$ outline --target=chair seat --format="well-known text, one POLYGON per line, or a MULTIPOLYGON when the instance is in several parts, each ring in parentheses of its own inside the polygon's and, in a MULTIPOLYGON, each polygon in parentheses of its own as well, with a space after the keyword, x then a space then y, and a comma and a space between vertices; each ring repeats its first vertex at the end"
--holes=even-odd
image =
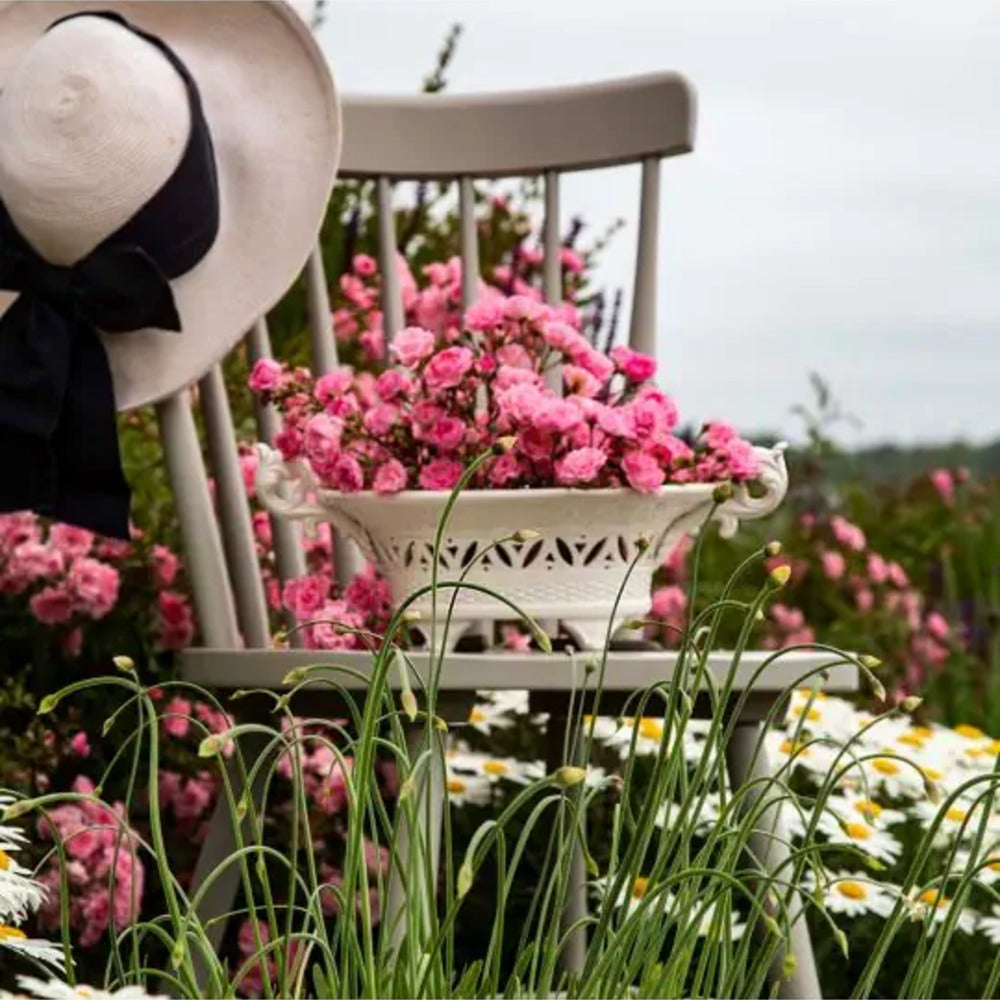
MULTIPOLYGON (((344 667, 337 680, 348 690, 364 690, 374 662, 369 652, 353 651, 284 650, 238 650, 191 648, 181 655, 180 666, 183 679, 202 686, 225 689, 254 687, 280 689, 287 674, 293 669, 319 664, 344 667)), ((557 694, 581 690, 588 668, 600 664, 601 653, 500 652, 447 654, 439 678, 438 690, 453 692, 508 689, 557 694)), ((770 701, 812 671, 829 666, 828 677, 822 689, 830 694, 850 694, 859 691, 859 673, 856 665, 841 663, 829 667, 834 658, 829 653, 809 651, 783 653, 753 678, 773 652, 744 651, 736 671, 734 690, 741 691, 752 685, 754 696, 766 696, 770 701)), ((671 678, 678 667, 677 651, 658 650, 654 651, 613 651, 607 654, 602 688, 606 692, 630 693, 671 678)), ((731 669, 733 654, 723 651, 708 655, 708 668, 716 685, 721 684, 731 669)), ((406 654, 421 678, 426 680, 431 660, 426 650, 406 654)), ((398 670, 390 671, 389 685, 399 687, 398 670)), ((587 687, 594 687, 594 673, 587 677, 587 687)))

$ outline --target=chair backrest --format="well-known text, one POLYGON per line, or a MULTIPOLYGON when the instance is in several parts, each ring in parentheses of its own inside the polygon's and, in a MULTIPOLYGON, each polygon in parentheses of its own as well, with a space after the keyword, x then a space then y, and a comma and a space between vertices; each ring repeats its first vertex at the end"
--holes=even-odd
MULTIPOLYGON (((693 150, 694 96, 687 82, 675 73, 662 73, 595 84, 474 96, 350 97, 343 100, 344 145, 340 177, 376 182, 383 323, 387 341, 403 326, 403 301, 397 269, 392 182, 406 180, 446 180, 458 183, 463 309, 472 304, 478 285, 478 254, 474 199, 474 181, 508 176, 540 176, 544 179, 543 294, 547 302, 559 302, 562 286, 559 187, 561 173, 631 163, 641 163, 637 246, 629 337, 633 349, 655 354, 657 255, 660 159, 693 150)), ((221 648, 237 647, 241 633, 247 647, 266 647, 270 642, 267 609, 228 401, 220 368, 216 365, 198 384, 216 493, 214 510, 187 392, 175 395, 157 407, 165 453, 182 528, 197 612, 206 646, 221 648)), ((318 375, 334 370, 338 362, 323 264, 318 248, 307 263, 306 276, 313 370, 318 375)), ((277 569, 282 581, 305 573, 304 557, 296 526, 275 517, 272 522, 277 569)), ((246 345, 251 363, 272 353, 264 318, 247 334, 246 345)), ((263 407, 257 413, 258 435, 271 443, 277 428, 276 414, 263 407)), ((353 547, 337 545, 337 575, 342 581, 354 568, 353 547)))

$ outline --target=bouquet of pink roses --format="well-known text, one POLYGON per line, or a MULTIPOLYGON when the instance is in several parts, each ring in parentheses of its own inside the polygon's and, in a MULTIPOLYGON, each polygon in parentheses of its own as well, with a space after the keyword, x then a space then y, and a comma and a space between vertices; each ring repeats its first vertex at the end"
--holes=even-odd
POLYGON ((478 471, 471 488, 622 487, 653 493, 666 483, 753 480, 758 472, 753 448, 724 423, 708 423, 692 447, 674 433, 679 419, 674 401, 652 383, 656 361, 621 345, 606 354, 596 349, 568 319, 573 315, 524 296, 507 297, 493 291, 466 313, 462 327, 450 326, 437 334, 421 327, 404 328, 389 345, 397 364, 377 377, 345 368, 314 380, 302 369, 289 370, 271 360, 259 360, 248 379, 251 389, 279 407, 285 423, 275 443, 286 460, 306 459, 322 486, 344 492, 393 493, 408 489, 451 490, 470 463, 503 437, 514 438, 514 446, 478 471), (551 388, 554 377, 563 391, 551 388))

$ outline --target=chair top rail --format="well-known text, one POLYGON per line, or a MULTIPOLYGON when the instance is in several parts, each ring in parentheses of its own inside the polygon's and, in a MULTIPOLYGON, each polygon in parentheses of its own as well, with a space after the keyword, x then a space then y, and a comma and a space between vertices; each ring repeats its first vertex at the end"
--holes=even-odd
MULTIPOLYGON (((231 650, 192 647, 181 654, 181 674, 187 682, 218 688, 281 688, 289 670, 319 664, 349 669, 336 672, 337 681, 349 690, 364 690, 373 662, 372 654, 360 651, 274 650, 231 650)), ((454 653, 446 654, 438 688, 443 691, 512 690, 531 689, 535 693, 579 691, 583 685, 587 665, 601 654, 529 653, 501 652, 497 653, 454 653)), ((741 654, 734 681, 734 691, 750 689, 756 694, 776 696, 812 673, 809 684, 819 684, 817 670, 828 667, 828 678, 821 684, 825 693, 850 694, 859 691, 859 668, 823 651, 798 651, 781 654, 761 670, 763 664, 774 652, 748 651, 741 654)), ((610 692, 633 692, 670 679, 677 667, 678 655, 674 650, 608 653, 603 689, 610 692)), ((733 654, 724 651, 709 654, 708 667, 716 684, 721 684, 732 668, 733 654)), ((406 654, 420 678, 428 677, 430 658, 425 650, 406 654)), ((398 671, 390 671, 389 686, 399 688, 398 671)), ((587 687, 593 689, 593 676, 588 677, 587 687)))
POLYGON ((342 98, 344 141, 340 177, 410 179, 493 178, 602 167, 686 153, 694 148, 695 94, 688 82, 680 74, 668 72, 566 87, 454 96, 446 95, 388 96, 350 95, 342 98))

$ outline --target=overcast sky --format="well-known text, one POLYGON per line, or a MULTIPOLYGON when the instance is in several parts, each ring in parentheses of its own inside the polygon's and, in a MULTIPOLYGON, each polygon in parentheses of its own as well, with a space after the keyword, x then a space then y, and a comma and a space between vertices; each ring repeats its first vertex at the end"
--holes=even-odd
MULTIPOLYGON (((699 94, 695 153, 665 162, 662 177, 659 344, 662 381, 690 420, 729 418, 746 431, 774 429, 798 439, 800 426, 788 408, 809 399, 808 372, 818 371, 864 426, 841 429, 844 442, 990 440, 1000 433, 1000 4, 957 2, 604 2, 536 0, 529 2, 332 0, 320 38, 343 92, 416 92, 450 23, 466 27, 448 81, 452 93, 569 84, 666 69, 684 72, 699 94)), ((598 281, 610 289, 630 283, 637 204, 637 169, 574 175, 563 194, 564 221, 579 212, 596 232, 620 215, 629 222, 605 257, 598 281)))

